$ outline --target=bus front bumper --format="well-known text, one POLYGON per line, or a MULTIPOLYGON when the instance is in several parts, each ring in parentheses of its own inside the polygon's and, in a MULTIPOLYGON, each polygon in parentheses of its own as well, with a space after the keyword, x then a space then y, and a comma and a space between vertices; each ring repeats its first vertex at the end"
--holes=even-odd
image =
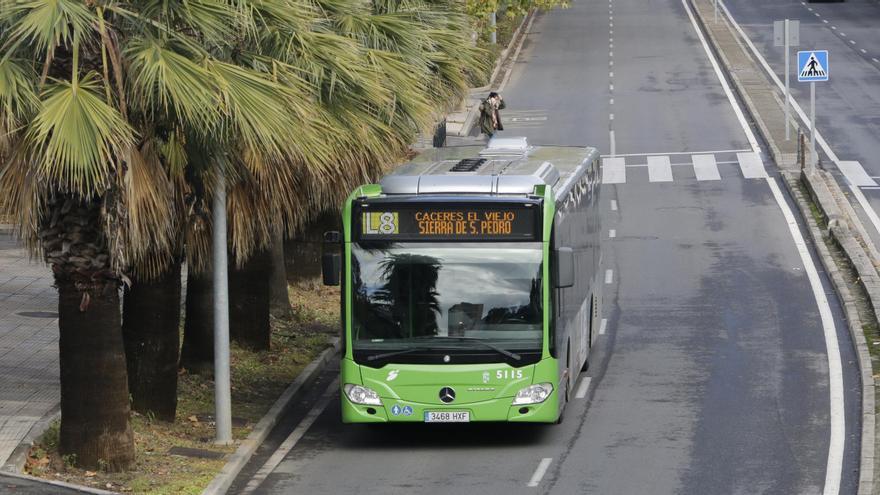
POLYGON ((427 404, 407 401, 391 398, 382 398, 382 406, 354 404, 343 392, 341 395, 342 423, 413 423, 426 422, 427 412, 468 412, 468 422, 521 422, 552 423, 558 419, 558 397, 555 389, 544 402, 536 404, 520 405, 512 405, 513 397, 499 398, 473 403, 454 405, 427 404))

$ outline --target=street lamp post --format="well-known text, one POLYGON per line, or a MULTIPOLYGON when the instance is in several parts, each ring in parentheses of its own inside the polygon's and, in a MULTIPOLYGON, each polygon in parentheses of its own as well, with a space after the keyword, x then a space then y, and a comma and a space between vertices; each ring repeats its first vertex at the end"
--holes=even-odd
POLYGON ((219 171, 213 201, 213 276, 214 316, 215 404, 216 444, 226 445, 232 442, 231 415, 231 395, 229 347, 229 334, 227 238, 226 183, 224 171, 219 171))
POLYGON ((497 43, 496 21, 497 16, 494 10, 490 15, 490 25, 491 29, 490 36, 490 43, 494 45, 497 43))

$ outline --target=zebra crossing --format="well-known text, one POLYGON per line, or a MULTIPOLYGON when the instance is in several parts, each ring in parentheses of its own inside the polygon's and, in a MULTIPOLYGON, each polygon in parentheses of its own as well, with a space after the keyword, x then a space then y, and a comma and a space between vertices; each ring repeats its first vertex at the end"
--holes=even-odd
POLYGON ((718 181, 722 179, 722 174, 719 169, 719 165, 726 165, 724 177, 732 178, 757 179, 767 178, 768 176, 761 157, 755 152, 727 151, 718 153, 645 154, 641 155, 607 156, 602 158, 603 184, 626 184, 628 173, 647 168, 648 182, 655 183, 675 182, 677 174, 679 179, 691 177, 686 171, 673 174, 673 169, 689 168, 693 169, 693 177, 698 181, 718 181), (739 172, 730 171, 737 165, 739 172))

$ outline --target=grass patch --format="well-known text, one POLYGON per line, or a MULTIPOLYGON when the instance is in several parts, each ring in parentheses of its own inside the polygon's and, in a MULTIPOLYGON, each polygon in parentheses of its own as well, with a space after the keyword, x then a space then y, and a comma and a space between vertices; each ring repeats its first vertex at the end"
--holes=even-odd
MULTIPOLYGON (((31 449, 25 470, 32 475, 98 488, 128 493, 158 495, 199 494, 225 464, 225 459, 205 459, 168 455, 171 447, 185 447, 229 454, 238 446, 221 447, 213 444, 214 428, 211 417, 214 407, 214 382, 204 377, 183 372, 179 375, 177 418, 172 424, 133 412, 132 421, 136 446, 136 463, 131 471, 116 473, 83 470, 75 467, 75 459, 62 457, 58 453, 59 423, 54 423, 31 449)), ((268 352, 253 352, 233 345, 231 349, 232 411, 234 420, 233 434, 236 441, 245 438, 259 420, 293 379, 327 346, 329 338, 338 334, 339 289, 321 286, 314 280, 289 286, 289 293, 293 311, 289 318, 273 320, 272 350, 268 352)))

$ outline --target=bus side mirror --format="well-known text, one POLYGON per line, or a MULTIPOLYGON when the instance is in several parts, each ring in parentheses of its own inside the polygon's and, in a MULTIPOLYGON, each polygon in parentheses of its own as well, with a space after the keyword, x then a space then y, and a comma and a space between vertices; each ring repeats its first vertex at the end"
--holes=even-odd
POLYGON ((555 288, 566 288, 574 286, 574 260, 572 248, 566 247, 560 247, 555 250, 553 268, 553 279, 555 282, 555 288))
POLYGON ((340 286, 341 256, 338 251, 338 247, 341 237, 339 232, 334 231, 324 233, 324 243, 322 257, 322 276, 324 285, 331 286, 340 286))

